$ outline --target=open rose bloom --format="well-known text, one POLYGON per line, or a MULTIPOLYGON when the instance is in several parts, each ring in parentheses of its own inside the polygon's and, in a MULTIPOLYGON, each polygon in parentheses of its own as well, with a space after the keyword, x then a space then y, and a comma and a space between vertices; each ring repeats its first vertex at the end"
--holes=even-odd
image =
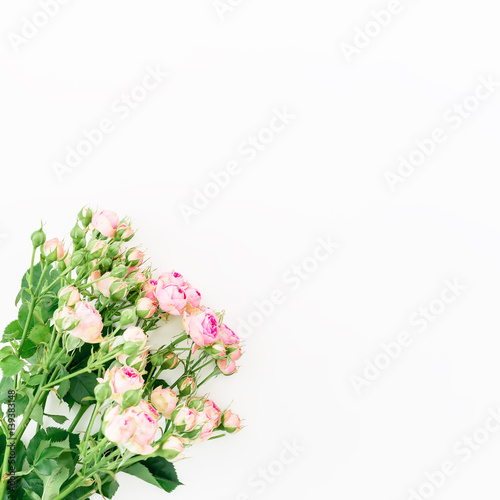
MULTIPOLYGON (((189 455, 191 446, 212 446, 210 439, 237 432, 243 427, 241 420, 231 409, 223 408, 210 398, 204 384, 216 377, 220 382, 236 373, 243 351, 240 339, 223 314, 203 303, 203 296, 193 282, 177 271, 155 272, 144 251, 132 240, 136 233, 130 221, 111 210, 94 211, 84 207, 63 242, 57 238, 46 239, 43 227, 32 234, 33 263, 29 262, 17 299, 20 311, 5 329, 4 338, 7 342, 0 359, 8 409, 9 387, 15 387, 19 398, 26 398, 27 405, 18 405, 22 423, 9 439, 9 447, 0 441, 3 469, 0 478, 0 499, 11 486, 37 499, 89 498, 94 492, 110 499, 118 485, 114 478, 120 470, 145 479, 168 493, 180 484, 173 463, 189 455), (11 444, 27 453, 19 453, 15 472, 9 459, 11 444), (54 397, 63 403, 58 415, 46 408, 47 401, 54 397), (32 428, 34 436, 29 443, 24 434, 27 427, 32 428), (58 423, 71 416, 72 420, 63 425, 58 423)), ((218 481, 225 480, 222 467, 218 481)))

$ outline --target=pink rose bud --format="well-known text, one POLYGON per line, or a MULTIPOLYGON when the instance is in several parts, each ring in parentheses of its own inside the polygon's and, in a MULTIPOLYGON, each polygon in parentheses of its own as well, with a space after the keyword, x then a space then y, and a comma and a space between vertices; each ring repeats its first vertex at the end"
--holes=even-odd
POLYGON ((179 362, 179 359, 177 355, 173 352, 168 352, 165 356, 163 364, 164 368, 168 370, 170 369, 174 369, 178 366, 179 362))
POLYGON ((176 285, 180 287, 185 287, 186 283, 182 275, 174 271, 172 271, 168 273, 163 273, 159 276, 158 281, 163 281, 165 285, 176 285))
POLYGON ((79 321, 72 307, 65 306, 57 310, 56 310, 53 316, 54 321, 57 331, 62 332, 67 332, 75 328, 79 321))
POLYGON ((162 310, 169 314, 176 315, 181 315, 185 309, 187 304, 187 298, 185 292, 177 285, 165 285, 163 281, 159 279, 156 291, 156 296, 162 310))
POLYGON ((199 413, 194 409, 185 406, 178 409, 173 412, 171 417, 174 425, 179 432, 189 432, 197 425, 199 417, 199 413))
POLYGON ((236 361, 229 361, 225 358, 217 360, 217 365, 221 372, 225 375, 231 375, 237 372, 237 368, 235 362, 236 361))
POLYGON ((148 337, 140 327, 136 327, 132 326, 133 327, 129 327, 123 332, 123 337, 125 341, 139 342, 140 341, 142 345, 146 346, 145 345, 148 337))
POLYGON ((103 381, 105 382, 109 380, 112 391, 112 398, 119 403, 121 403, 123 394, 128 391, 138 390, 142 388, 144 384, 144 380, 138 371, 132 367, 115 365, 111 369, 106 371, 103 381))
POLYGON ((170 435, 161 446, 161 456, 170 461, 178 460, 182 457, 182 453, 184 449, 182 441, 176 436, 170 435))
POLYGON ((119 224, 119 219, 117 214, 113 211, 104 210, 98 213, 94 214, 92 220, 92 224, 98 232, 107 237, 112 238, 116 235, 116 231, 119 224))
POLYGON ((58 296, 60 305, 65 305, 70 307, 75 305, 76 303, 80 301, 81 297, 79 290, 73 286, 67 286, 59 291, 58 296))
POLYGON ((46 241, 42 247, 42 254, 49 262, 53 262, 57 260, 61 260, 65 256, 65 252, 63 244, 57 238, 53 238, 53 239, 46 241))
POLYGON ((242 428, 240 419, 238 415, 234 413, 230 410, 228 410, 222 415, 222 419, 221 421, 224 428, 228 433, 234 433, 239 432, 242 428))
POLYGON ((229 356, 232 361, 236 361, 240 359, 242 355, 242 349, 240 346, 234 345, 236 346, 230 346, 227 351, 227 352, 229 356))
POLYGON ((108 411, 104 417, 103 421, 104 425, 104 436, 110 441, 118 444, 122 444, 130 440, 134 434, 137 428, 137 424, 134 416, 129 413, 119 414, 120 410, 120 406, 115 406, 108 411))
POLYGON ((216 426, 218 426, 221 415, 221 411, 219 407, 211 400, 206 400, 204 406, 203 412, 209 422, 213 422, 216 426))
POLYGON ((124 447, 134 454, 141 455, 148 455, 154 452, 159 446, 152 447, 151 444, 154 440, 159 428, 158 421, 147 412, 141 411, 140 407, 133 407, 126 409, 124 413, 126 416, 129 411, 136 423, 136 430, 131 439, 124 443, 124 447))
POLYGON ((116 281, 117 281, 117 278, 113 277, 110 272, 108 272, 103 275, 103 279, 102 279, 95 284, 96 287, 99 292, 106 297, 109 298, 111 293, 110 290, 111 285, 116 281))
POLYGON ((145 292, 145 297, 149 298, 151 300, 156 303, 157 299, 156 298, 156 291, 158 283, 156 280, 149 280, 148 282, 144 284, 143 289, 144 294, 145 292))
POLYGON ((220 342, 216 342, 211 346, 206 349, 206 352, 213 356, 213 357, 217 359, 217 358, 222 357, 226 355, 226 346, 220 342))
POLYGON ((137 249, 134 249, 127 253, 127 263, 131 265, 132 266, 140 266, 144 261, 144 257, 145 257, 143 252, 137 249))
POLYGON ((188 312, 192 312, 200 307, 201 300, 201 296, 200 292, 189 284, 183 288, 186 294, 187 300, 187 305, 186 309, 188 312))
POLYGON ((133 276, 133 277, 137 284, 141 284, 146 282, 147 280, 146 276, 142 272, 138 271, 133 276))
POLYGON ((91 259, 96 259, 100 258, 103 254, 106 245, 105 245, 104 241, 95 239, 91 239, 88 244, 87 247, 91 259))
POLYGON ((69 331, 70 335, 79 338, 88 343, 96 343, 104 341, 102 335, 103 323, 100 315, 93 305, 85 301, 80 301, 75 305, 74 310, 75 316, 79 322, 75 328, 69 331))
POLYGON ((223 324, 222 324, 219 329, 220 335, 220 340, 226 345, 236 344, 240 342, 239 338, 232 329, 230 329, 227 325, 223 324))
POLYGON ((116 280, 109 286, 109 290, 110 298, 113 300, 118 301, 124 299, 126 296, 128 291, 127 284, 124 282, 120 280, 116 280))
POLYGON ((219 331, 217 318, 211 309, 207 308, 202 308, 189 313, 185 312, 183 316, 183 323, 186 333, 190 336, 194 343, 201 347, 209 346, 215 343, 219 337, 219 331))
POLYGON ((137 300, 136 305, 137 315, 141 318, 146 319, 151 317, 155 314, 157 310, 157 306, 149 297, 144 297, 137 300))
POLYGON ((160 418, 160 414, 152 404, 147 401, 143 400, 139 402, 139 404, 137 409, 141 411, 145 412, 158 421, 160 418))
POLYGON ((180 395, 182 396, 186 396, 191 394, 195 392, 196 387, 196 383, 194 379, 190 377, 182 377, 179 381, 177 385, 178 385, 180 395))
POLYGON ((173 411, 174 411, 178 401, 178 397, 176 393, 169 388, 164 388, 158 387, 151 393, 151 401, 155 408, 163 415, 169 420, 173 411))
POLYGON ((116 233, 116 237, 124 241, 128 241, 134 236, 134 232, 130 225, 125 223, 121 223, 117 228, 116 233))

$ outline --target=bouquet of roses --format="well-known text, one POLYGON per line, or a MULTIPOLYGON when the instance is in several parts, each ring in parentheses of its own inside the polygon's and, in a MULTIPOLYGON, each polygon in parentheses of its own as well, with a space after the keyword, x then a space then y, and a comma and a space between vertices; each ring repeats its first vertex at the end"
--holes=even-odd
POLYGON ((71 232, 72 248, 68 249, 57 239, 46 240, 43 228, 32 233, 33 252, 30 267, 24 276, 16 302, 19 306, 18 318, 6 327, 2 340, 5 345, 0 351, 0 365, 3 375, 0 388, 0 450, 2 463, 0 499, 40 500, 85 499, 96 493, 110 499, 119 487, 115 474, 121 471, 138 477, 168 492, 180 485, 172 462, 184 457, 184 450, 193 444, 240 431, 240 418, 229 409, 223 411, 200 390, 203 384, 216 375, 231 375, 237 371, 236 363, 242 353, 239 337, 223 322, 224 315, 202 305, 200 293, 177 272, 164 273, 153 279, 151 266, 146 266, 144 252, 128 243, 135 234, 129 223, 110 210, 95 213, 85 208, 78 215, 78 220, 71 232), (183 331, 154 349, 155 331, 173 316, 182 317, 183 331), (47 413, 52 400, 64 402, 62 414, 47 413), (28 428, 32 437, 26 445, 22 439, 28 428), (68 407, 76 410, 70 423, 68 407), (56 423, 46 427, 47 419, 56 423))

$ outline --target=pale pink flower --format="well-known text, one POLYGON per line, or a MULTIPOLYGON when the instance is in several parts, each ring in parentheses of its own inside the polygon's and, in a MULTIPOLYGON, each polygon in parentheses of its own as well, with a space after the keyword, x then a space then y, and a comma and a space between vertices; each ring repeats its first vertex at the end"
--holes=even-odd
POLYGON ((120 403, 122 402, 122 397, 124 393, 130 390, 136 390, 141 389, 144 384, 144 381, 140 373, 134 368, 127 366, 120 367, 115 364, 112 368, 106 371, 103 379, 98 379, 99 382, 105 382, 109 381, 112 392, 112 399, 120 403))
POLYGON ((201 295, 199 291, 191 285, 188 282, 183 289, 186 294, 187 300, 187 305, 186 309, 188 312, 192 312, 200 307, 201 299, 201 295))
POLYGON ((137 315, 142 318, 146 319, 151 317, 155 314, 157 310, 157 306, 154 301, 147 297, 143 297, 138 300, 136 304, 137 315))
POLYGON ((239 338, 233 330, 226 325, 222 324, 219 329, 220 335, 220 339, 223 343, 227 345, 236 344, 240 342, 239 338))
POLYGON ((103 420, 105 421, 104 432, 105 437, 110 441, 118 444, 122 444, 130 440, 134 434, 137 428, 137 424, 135 418, 129 413, 119 414, 120 410, 120 406, 115 406, 106 413, 103 420))
POLYGON ((92 220, 92 224, 95 228, 98 231, 104 236, 112 238, 116 235, 116 231, 119 224, 119 216, 113 211, 105 210, 98 213, 94 214, 92 220))
POLYGON ((156 295, 156 291, 158 283, 158 281, 152 279, 148 281, 143 285, 143 292, 145 292, 145 297, 149 298, 151 300, 156 303, 157 301, 156 295))
POLYGON ((222 424, 225 430, 229 433, 235 433, 241 430, 242 426, 241 425, 241 420, 237 414, 232 412, 231 410, 227 410, 222 416, 222 424))
POLYGON ((70 307, 74 305, 81 300, 81 295, 79 291, 76 287, 72 286, 67 286, 59 291, 58 295, 59 301, 70 307))
POLYGON ((177 436, 170 435, 162 445, 161 448, 163 457, 170 461, 177 461, 183 457, 182 451, 183 453, 184 447, 182 442, 177 436))
POLYGON ((108 298, 110 298, 110 288, 112 284, 116 281, 117 281, 117 278, 112 276, 110 272, 106 272, 103 276, 95 285, 98 291, 104 296, 108 298))
POLYGON ((235 363, 235 361, 229 361, 225 358, 217 360, 217 364, 219 368, 224 375, 230 375, 238 371, 235 363))
POLYGON ((45 242, 42 248, 42 253, 45 257, 55 261, 56 260, 60 260, 64 257, 65 253, 64 247, 61 241, 60 242, 56 237, 45 242))
POLYGON ((169 314, 176 315, 181 315, 185 309, 187 304, 187 298, 185 292, 177 285, 173 284, 167 285, 160 279, 156 289, 156 296, 162 310, 169 314))
POLYGON ((163 273, 158 277, 158 281, 163 281, 165 285, 178 285, 179 287, 183 287, 187 284, 186 283, 182 275, 174 271, 163 273))
POLYGON ((151 401, 155 408, 168 419, 170 418, 173 411, 174 411, 178 401, 178 396, 174 391, 169 388, 164 388, 158 387, 151 393, 151 401))
POLYGON ((69 334, 73 336, 81 339, 88 343, 96 343, 104 341, 102 335, 103 325, 102 319, 99 313, 92 304, 85 301, 81 301, 75 304, 74 311, 75 316, 79 323, 75 328, 69 331, 69 334))
POLYGON ((196 344, 200 347, 211 345, 217 341, 219 337, 219 331, 217 318, 212 310, 208 308, 203 307, 201 308, 189 313, 185 312, 183 316, 183 324, 186 332, 196 344))

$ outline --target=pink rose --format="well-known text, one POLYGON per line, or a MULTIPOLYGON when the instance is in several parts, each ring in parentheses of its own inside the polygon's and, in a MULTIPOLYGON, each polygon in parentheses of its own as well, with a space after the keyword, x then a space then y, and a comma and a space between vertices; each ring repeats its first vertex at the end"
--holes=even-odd
POLYGON ((119 238, 125 241, 129 240, 133 237, 134 233, 133 229, 131 228, 129 224, 123 223, 117 227, 116 234, 119 238))
POLYGON ((144 380, 138 371, 132 367, 126 366, 119 367, 118 365, 114 365, 110 370, 107 370, 102 381, 105 382, 109 381, 112 392, 112 398, 119 403, 121 403, 123 394, 128 391, 141 389, 144 384, 144 380))
POLYGON ((206 400, 203 412, 209 421, 214 423, 218 425, 220 417, 221 417, 221 411, 219 407, 211 400, 206 400))
POLYGON ((172 414, 173 423, 176 428, 181 432, 188 432, 194 428, 198 424, 199 420, 199 413, 194 409, 185 406, 175 411, 172 414))
POLYGON ((104 210, 98 213, 94 214, 92 220, 92 224, 95 228, 98 231, 104 236, 112 238, 116 235, 116 231, 119 224, 119 219, 117 214, 113 211, 104 210))
POLYGON ((58 296, 60 305, 62 303, 68 306, 73 306, 80 301, 81 297, 79 290, 73 286, 67 286, 59 291, 58 296))
POLYGON ((236 344, 240 342, 240 340, 236 333, 226 325, 222 324, 220 327, 220 339, 223 343, 227 345, 236 344))
POLYGON ((145 292, 145 297, 149 298, 151 300, 156 303, 157 302, 156 295, 156 291, 158 283, 156 280, 149 280, 148 282, 143 285, 143 292, 145 292))
POLYGON ((237 372, 237 368, 235 362, 236 361, 228 361, 225 357, 224 359, 220 359, 216 362, 221 372, 225 375, 230 375, 237 372))
POLYGON ((185 292, 176 284, 167 285, 161 280, 159 280, 156 290, 156 296, 162 310, 169 314, 176 315, 181 315, 185 309, 187 304, 187 298, 185 292))
POLYGON ((178 396, 174 391, 169 388, 164 388, 158 387, 151 393, 151 401, 157 410, 161 413, 169 420, 173 411, 174 411, 178 401, 178 396))
POLYGON ((203 307, 190 313, 185 312, 183 316, 183 324, 186 332, 196 344, 200 347, 211 345, 217 341, 219 337, 219 331, 217 318, 211 309, 203 307))
POLYGON ((238 346, 237 347, 233 346, 231 347, 235 349, 233 351, 229 353, 229 356, 232 361, 236 361, 241 358, 242 354, 242 348, 238 346))
POLYGON ((55 311, 53 318, 57 331, 62 332, 69 331, 76 327, 78 323, 78 318, 77 318, 73 308, 68 306, 65 306, 55 311))
POLYGON ((160 419, 160 415, 159 413, 152 404, 144 400, 142 400, 139 404, 137 408, 141 411, 145 412, 158 421, 160 419))
POLYGON ((136 420, 129 413, 119 414, 120 410, 120 406, 115 406, 106 413, 103 419, 105 424, 104 429, 104 436, 110 441, 118 444, 122 444, 130 440, 136 431, 137 425, 136 420))
POLYGON ((60 260, 64 257, 65 253, 64 247, 61 241, 59 241, 56 237, 45 242, 41 250, 43 255, 48 259, 52 261, 60 260))
POLYGON ((147 280, 146 276, 140 270, 133 275, 133 277, 137 284, 141 284, 146 282, 147 280))
POLYGON ((145 256, 143 252, 137 249, 134 249, 127 254, 127 261, 130 265, 135 266, 139 266, 144 262, 144 258, 145 256))
POLYGON ((141 328, 133 326, 131 326, 126 329, 123 334, 123 338, 127 341, 144 341, 144 345, 145 345, 147 338, 146 334, 144 332, 141 328))
POLYGON ((201 295, 199 291, 188 283, 187 283, 185 287, 183 288, 187 298, 187 305, 186 309, 188 312, 192 312, 200 307, 201 299, 201 295))
POLYGON ((125 448, 134 453, 140 455, 148 455, 154 452, 159 446, 152 447, 151 444, 154 440, 159 427, 157 420, 148 412, 143 410, 140 406, 137 407, 127 408, 124 413, 136 422, 136 430, 130 439, 124 443, 125 448))
POLYGON ((104 341, 102 335, 103 323, 100 315, 93 305, 85 301, 81 301, 75 304, 74 311, 75 317, 79 322, 75 328, 69 331, 70 335, 81 339, 88 343, 96 343, 104 341))
POLYGON ((146 319, 152 317, 156 313, 157 309, 157 305, 151 299, 147 297, 143 297, 138 300, 136 304, 136 308, 137 314, 140 318, 144 318, 146 319))
POLYGON ((241 425, 241 421, 238 415, 234 413, 230 410, 227 410, 222 416, 222 424, 225 430, 229 433, 235 433, 241 430, 242 426, 241 425))

